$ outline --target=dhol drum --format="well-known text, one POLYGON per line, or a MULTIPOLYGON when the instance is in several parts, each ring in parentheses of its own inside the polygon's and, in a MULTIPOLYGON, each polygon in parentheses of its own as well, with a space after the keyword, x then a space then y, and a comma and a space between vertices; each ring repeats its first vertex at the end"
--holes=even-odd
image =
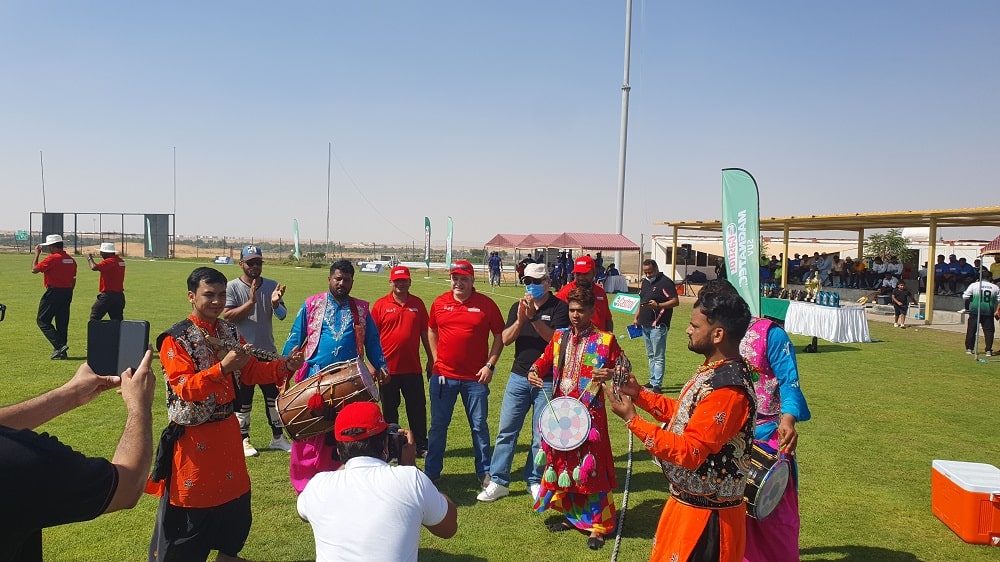
POLYGON ((592 419, 589 411, 578 399, 566 396, 553 398, 539 416, 538 427, 540 436, 551 448, 561 451, 568 451, 576 449, 587 439, 590 432, 592 419))
POLYGON ((778 455, 773 451, 761 447, 758 442, 754 442, 751 453, 751 465, 747 475, 747 484, 745 490, 746 507, 748 515, 759 520, 764 519, 774 511, 786 490, 790 474, 790 464, 788 460, 778 455))
POLYGON ((332 431, 336 413, 347 404, 354 402, 378 402, 380 398, 378 389, 371 373, 361 359, 357 359, 329 365, 314 375, 282 391, 277 400, 276 405, 278 412, 289 438, 296 441, 332 431))

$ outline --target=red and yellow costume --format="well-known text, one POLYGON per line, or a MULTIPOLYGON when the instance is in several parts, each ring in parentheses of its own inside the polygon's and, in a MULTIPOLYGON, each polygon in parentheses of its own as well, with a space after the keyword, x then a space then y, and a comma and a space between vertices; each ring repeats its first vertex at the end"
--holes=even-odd
POLYGON ((633 402, 636 406, 649 412, 660 422, 670 422, 666 429, 635 415, 626 426, 660 462, 672 492, 659 520, 650 560, 688 560, 695 556, 718 553, 717 560, 724 562, 741 562, 745 545, 746 513, 743 496, 749 464, 754 422, 753 387, 746 364, 739 358, 702 365, 682 390, 678 401, 643 389, 633 402))
POLYGON ((598 384, 593 383, 593 369, 598 368, 611 368, 622 353, 614 335, 588 326, 582 331, 574 334, 572 328, 558 329, 533 367, 539 373, 553 372, 553 397, 568 396, 578 400, 586 407, 591 418, 591 433, 579 447, 570 451, 555 450, 544 442, 542 446, 547 467, 534 508, 539 513, 551 508, 565 514, 569 522, 579 530, 607 534, 614 528, 616 512, 612 491, 617 485, 607 423, 607 416, 603 395, 598 384))

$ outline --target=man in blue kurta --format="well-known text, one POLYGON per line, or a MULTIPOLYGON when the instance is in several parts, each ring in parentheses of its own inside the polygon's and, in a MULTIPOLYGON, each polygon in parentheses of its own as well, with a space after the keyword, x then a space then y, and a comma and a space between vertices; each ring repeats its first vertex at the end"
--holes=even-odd
MULTIPOLYGON (((295 376, 296 383, 315 375, 331 364, 354 360, 360 356, 360 346, 364 347, 365 355, 380 377, 386 373, 386 364, 377 328, 369 312, 369 303, 349 296, 353 285, 354 269, 350 261, 343 259, 332 263, 328 277, 329 291, 308 297, 298 312, 283 350, 285 355, 298 346, 303 349, 305 362, 295 376)), ((297 492, 301 492, 310 479, 318 472, 337 469, 341 464, 336 454, 336 443, 331 432, 293 442, 290 463, 290 479, 297 492)))

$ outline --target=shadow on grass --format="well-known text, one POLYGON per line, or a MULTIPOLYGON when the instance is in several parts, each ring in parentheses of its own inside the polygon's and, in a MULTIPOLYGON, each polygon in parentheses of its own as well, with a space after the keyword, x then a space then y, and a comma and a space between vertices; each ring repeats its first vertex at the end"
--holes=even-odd
POLYGON ((819 343, 817 353, 821 354, 825 353, 840 352, 858 352, 863 351, 856 347, 850 347, 850 346, 827 343, 819 343))
POLYGON ((418 560, 457 562, 486 562, 487 558, 466 554, 453 554, 434 549, 420 548, 418 552, 418 560))
MULTIPOLYGON (((662 500, 647 500, 637 504, 630 504, 626 512, 624 524, 621 534, 623 538, 644 539, 651 539, 655 537, 656 526, 666 501, 666 494, 662 500)), ((612 540, 614 535, 611 535, 612 540)))
POLYGON ((876 547, 849 545, 842 545, 838 546, 816 547, 800 550, 800 556, 803 562, 919 562, 921 561, 913 554, 907 552, 897 551, 876 547))

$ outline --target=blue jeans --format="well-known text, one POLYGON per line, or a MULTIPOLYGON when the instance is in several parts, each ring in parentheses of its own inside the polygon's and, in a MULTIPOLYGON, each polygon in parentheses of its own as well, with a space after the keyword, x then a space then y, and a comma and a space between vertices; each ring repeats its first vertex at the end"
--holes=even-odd
POLYGON ((448 430, 452 417, 457 397, 461 395, 466 414, 471 430, 476 475, 481 481, 489 471, 491 459, 489 430, 487 424, 489 387, 476 381, 450 379, 434 373, 430 381, 431 424, 428 434, 428 450, 424 470, 427 476, 433 480, 439 478, 442 472, 448 430))
POLYGON ((547 378, 543 383, 545 391, 528 383, 526 376, 510 373, 501 407, 499 428, 490 466, 492 481, 509 488, 511 468, 519 435, 529 408, 532 408, 531 437, 531 446, 524 470, 524 478, 528 485, 541 483, 543 469, 534 464, 534 458, 540 448, 540 437, 537 427, 542 410, 547 406, 547 398, 552 396, 552 380, 547 378))
POLYGON ((643 338, 649 363, 649 369, 650 373, 649 384, 656 388, 661 388, 665 363, 665 352, 667 336, 669 328, 663 325, 649 327, 643 327, 643 338))

